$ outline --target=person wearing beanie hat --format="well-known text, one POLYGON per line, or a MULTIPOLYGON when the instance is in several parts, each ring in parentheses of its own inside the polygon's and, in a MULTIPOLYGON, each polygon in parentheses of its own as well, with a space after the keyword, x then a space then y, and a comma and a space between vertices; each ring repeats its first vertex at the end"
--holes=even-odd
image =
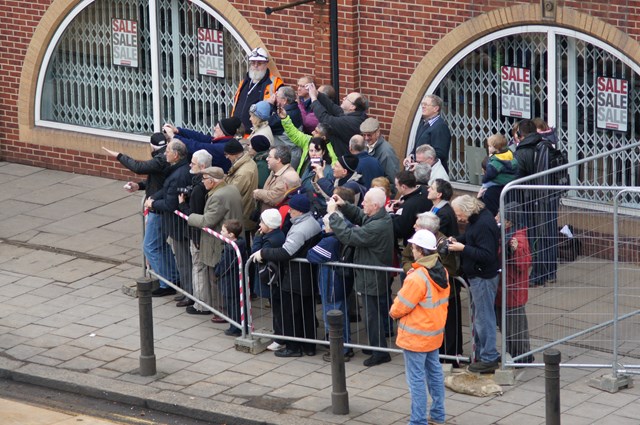
POLYGON ((258 172, 258 188, 262 189, 270 173, 267 162, 267 159, 271 145, 268 139, 263 135, 258 134, 250 138, 250 144, 248 152, 256 164, 258 172))
MULTIPOLYGON (((212 165, 222 168, 225 173, 230 169, 232 163, 225 156, 224 149, 228 141, 234 139, 232 135, 227 135, 220 126, 224 119, 214 127, 213 137, 196 131, 180 127, 176 127, 171 124, 165 124, 162 129, 165 134, 170 137, 182 141, 185 145, 190 155, 199 150, 206 150, 212 157, 212 165)), ((233 122, 229 122, 227 130, 231 130, 233 122)))
POLYGON ((167 135, 161 132, 153 133, 150 139, 150 143, 152 146, 153 150, 159 149, 166 146, 168 142, 168 140, 167 135))
POLYGON ((289 201, 289 205, 290 209, 293 209, 300 212, 304 214, 309 212, 311 207, 309 199, 307 195, 303 194, 297 194, 291 197, 289 201))
POLYGON ((250 107, 258 102, 268 100, 275 96, 277 90, 283 85, 283 81, 278 77, 272 75, 269 69, 269 62, 270 58, 266 50, 262 47, 255 47, 248 56, 248 71, 243 80, 239 85, 234 97, 234 102, 231 115, 240 119, 245 129, 245 135, 250 134, 252 125, 250 118, 250 107))
POLYGON ((270 144, 274 145, 274 138, 273 133, 269 124, 269 118, 271 114, 271 108, 272 106, 269 102, 261 101, 251 106, 250 111, 251 132, 249 136, 251 138, 257 135, 264 135, 268 139, 270 144))
POLYGON ((231 139, 225 144, 224 151, 225 154, 234 155, 240 154, 244 152, 244 149, 242 145, 239 141, 235 139, 231 139))
POLYGON ((359 163, 359 159, 355 156, 350 154, 339 156, 338 161, 343 168, 348 172, 346 173, 355 173, 359 163))
MULTIPOLYGON (((309 339, 317 339, 316 328, 314 295, 314 285, 308 277, 313 273, 312 265, 307 263, 295 263, 296 267, 282 267, 279 284, 275 289, 280 291, 279 297, 273 297, 272 311, 282 312, 282 332, 274 330, 276 335, 281 333, 286 336, 309 339)), ((267 263, 271 261, 286 264, 293 258, 306 258, 309 249, 317 244, 321 237, 321 229, 319 224, 309 212, 310 207, 308 198, 304 195, 294 195, 290 201, 290 214, 292 226, 287 233, 284 244, 279 248, 263 248, 253 254, 250 260, 267 263)), ((276 357, 301 357, 305 354, 311 356, 316 355, 316 347, 314 343, 302 342, 292 340, 286 342, 286 347, 275 352, 276 357)))
POLYGON ((282 217, 277 209, 271 208, 262 212, 260 218, 262 223, 271 229, 276 229, 281 227, 282 223, 282 217))
POLYGON ((232 117, 220 119, 216 127, 222 131, 225 136, 235 137, 238 130, 242 123, 239 118, 232 116, 232 117))

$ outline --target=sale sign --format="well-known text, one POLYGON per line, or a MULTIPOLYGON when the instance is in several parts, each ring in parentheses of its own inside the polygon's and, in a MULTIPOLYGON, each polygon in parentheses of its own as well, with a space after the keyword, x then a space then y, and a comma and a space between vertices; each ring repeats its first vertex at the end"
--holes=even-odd
POLYGON ((531 119, 531 78, 530 69, 507 66, 501 66, 501 82, 500 86, 501 100, 501 112, 503 116, 531 119))
POLYGON ((119 66, 138 67, 138 25, 137 21, 120 19, 112 19, 112 52, 113 64, 119 66))
POLYGON ((628 124, 628 102, 629 84, 628 80, 618 79, 606 77, 598 77, 596 89, 596 115, 597 127, 603 129, 607 129, 626 132, 628 124))
POLYGON ((197 34, 198 46, 198 55, 199 73, 203 75, 207 75, 219 77, 224 77, 224 53, 223 32, 218 30, 203 28, 198 28, 197 34))

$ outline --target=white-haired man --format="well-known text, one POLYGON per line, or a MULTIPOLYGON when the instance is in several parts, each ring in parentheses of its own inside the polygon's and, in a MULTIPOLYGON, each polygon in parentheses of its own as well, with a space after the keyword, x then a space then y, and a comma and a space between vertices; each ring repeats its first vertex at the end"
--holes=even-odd
MULTIPOLYGON (((385 210, 386 195, 381 188, 372 188, 365 195, 361 209, 354 205, 347 203, 337 195, 333 195, 327 206, 330 225, 336 237, 342 244, 354 247, 354 263, 365 266, 376 266, 391 267, 392 261, 394 240, 393 225, 391 218, 385 210), (346 220, 356 225, 350 227, 346 220)), ((362 269, 356 269, 354 280, 355 290, 361 296, 367 322, 367 329, 370 346, 383 348, 387 347, 383 323, 387 318, 389 308, 387 293, 387 288, 388 277, 386 272, 362 269)), ((364 361, 364 366, 373 366, 391 361, 389 353, 382 351, 374 351, 372 355, 364 361)))
POLYGON ((278 88, 283 85, 283 81, 279 77, 271 75, 268 65, 270 59, 265 49, 261 47, 257 47, 251 51, 248 57, 249 68, 244 80, 239 85, 234 98, 234 106, 231 115, 240 118, 245 129, 245 133, 249 134, 253 125, 250 120, 249 109, 252 105, 260 101, 267 100, 272 96, 274 96, 278 88))

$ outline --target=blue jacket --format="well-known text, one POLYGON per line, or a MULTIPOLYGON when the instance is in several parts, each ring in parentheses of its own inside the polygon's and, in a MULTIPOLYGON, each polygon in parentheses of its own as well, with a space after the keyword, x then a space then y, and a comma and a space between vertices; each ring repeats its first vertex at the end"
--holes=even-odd
POLYGON ((371 187, 371 182, 374 178, 378 177, 385 176, 385 173, 380 164, 378 160, 374 157, 363 151, 356 155, 359 161, 356 170, 357 173, 361 175, 360 183, 367 188, 367 189, 371 187))
POLYGON ((327 262, 339 262, 342 245, 333 233, 324 233, 322 238, 317 245, 307 252, 307 259, 310 263, 317 264, 321 264, 319 272, 319 287, 324 288, 327 292, 324 299, 335 301, 341 301, 350 293, 353 287, 353 280, 345 280, 339 272, 340 268, 322 265, 327 262))
POLYGON ((157 212, 162 214, 163 233, 175 239, 187 239, 188 235, 188 223, 173 212, 178 209, 179 204, 177 188, 189 186, 192 181, 192 176, 189 171, 189 161, 185 158, 179 162, 170 166, 168 170, 168 175, 164 182, 162 189, 150 196, 153 200, 152 209, 157 212))
POLYGON ((467 278, 478 277, 488 279, 495 277, 498 273, 500 266, 498 251, 500 235, 500 231, 491 212, 485 208, 477 214, 473 214, 468 218, 468 222, 465 233, 457 237, 457 240, 465 245, 464 249, 461 253, 462 269, 467 278))
POLYGON ((281 229, 274 229, 274 230, 267 234, 263 234, 259 232, 256 233, 253 239, 253 243, 251 248, 251 252, 254 253, 264 248, 281 248, 285 241, 285 236, 281 229))
POLYGON ((215 139, 208 135, 192 130, 182 128, 178 128, 179 133, 174 136, 185 144, 190 155, 199 150, 204 149, 212 155, 212 166, 221 167, 226 174, 231 166, 231 162, 224 156, 224 146, 228 141, 233 139, 233 137, 223 137, 215 139))
MULTIPOLYGON (((228 290, 239 290, 238 285, 238 279, 239 273, 238 262, 236 253, 231 244, 225 243, 220 259, 214 269, 214 273, 218 279, 218 284, 220 288, 224 288, 228 290)), ((242 257, 243 269, 246 259, 245 240, 241 237, 236 240, 235 242, 239 249, 242 257)))

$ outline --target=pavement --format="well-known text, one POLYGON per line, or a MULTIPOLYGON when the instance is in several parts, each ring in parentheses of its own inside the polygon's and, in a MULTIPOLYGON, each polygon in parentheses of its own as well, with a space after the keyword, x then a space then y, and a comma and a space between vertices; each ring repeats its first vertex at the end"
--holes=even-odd
MULTIPOLYGON (((168 297, 153 300, 155 348, 158 374, 145 378, 138 373, 140 349, 137 300, 122 293, 121 288, 141 276, 141 218, 138 214, 141 198, 122 189, 123 182, 9 163, 0 163, 0 377, 171 412, 216 423, 239 424, 407 424, 410 405, 401 355, 394 355, 390 363, 366 369, 361 363, 366 357, 360 352, 346 366, 350 410, 347 415, 331 414, 331 367, 320 356, 282 359, 267 351, 256 355, 236 350, 233 339, 222 334, 227 325, 214 325, 206 317, 188 315, 168 297)), ((588 381, 611 370, 586 368, 578 365, 610 362, 610 353, 586 349, 584 344, 562 344, 562 356, 577 367, 563 368, 560 375, 562 424, 640 424, 640 387, 630 387, 612 394, 589 386, 588 381)), ((447 424, 501 424, 534 425, 545 424, 545 379, 542 367, 515 370, 515 385, 503 385, 503 395, 478 397, 446 391, 447 424)), ((627 353, 631 363, 639 365, 637 343, 627 353)), ((594 308, 595 298, 580 308, 594 308)), ((545 297, 545 292, 533 293, 532 298, 545 297)), ((545 329, 544 323, 536 323, 535 328, 545 329)), ((0 419, 5 412, 0 404, 0 419)))

